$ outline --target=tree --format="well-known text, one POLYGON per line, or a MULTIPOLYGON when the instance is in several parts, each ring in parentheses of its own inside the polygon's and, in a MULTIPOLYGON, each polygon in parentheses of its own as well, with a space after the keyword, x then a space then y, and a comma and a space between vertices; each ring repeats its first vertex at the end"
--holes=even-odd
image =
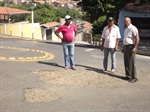
POLYGON ((7 1, 5 0, 2 1, 4 2, 0 2, 0 6, 5 6, 7 1))
POLYGON ((98 19, 94 21, 93 26, 92 32, 94 37, 95 37, 96 40, 101 37, 102 29, 103 29, 105 24, 107 24, 105 20, 106 20, 107 17, 106 16, 102 16, 98 18, 98 19))
POLYGON ((64 18, 66 14, 66 10, 63 8, 57 8, 59 9, 54 9, 55 15, 57 17, 59 17, 64 18))
POLYGON ((34 21, 40 23, 41 24, 49 22, 55 21, 55 15, 53 11, 46 8, 41 8, 43 9, 36 10, 34 13, 34 21))
POLYGON ((14 14, 16 15, 12 15, 11 18, 11 22, 13 23, 27 20, 28 17, 27 14, 14 14))
POLYGON ((82 15, 76 10, 69 10, 68 14, 73 18, 76 19, 82 19, 82 15))
MULTIPOLYGON (((95 1, 91 0, 82 0, 81 4, 80 4, 82 8, 82 11, 86 12, 84 13, 86 17, 88 20, 89 21, 93 23, 96 20, 101 16, 105 16, 103 15, 109 16, 107 15, 112 16, 117 16, 118 13, 117 12, 121 10, 127 2, 128 1, 127 0, 123 0, 124 1, 120 0, 93 0, 95 1)), ((133 1, 132 0, 128 0, 129 1, 133 1)))

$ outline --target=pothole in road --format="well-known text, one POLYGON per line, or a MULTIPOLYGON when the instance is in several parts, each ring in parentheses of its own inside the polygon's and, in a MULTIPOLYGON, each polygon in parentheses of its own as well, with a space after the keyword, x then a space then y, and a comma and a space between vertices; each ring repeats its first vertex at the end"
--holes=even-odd
POLYGON ((32 103, 41 102, 48 102, 56 100, 62 97, 68 89, 66 88, 70 87, 72 88, 73 87, 81 88, 85 87, 96 88, 116 88, 123 85, 124 84, 122 80, 118 78, 115 78, 113 74, 111 77, 109 73, 101 73, 94 71, 88 70, 90 71, 88 71, 84 69, 78 69, 75 71, 69 69, 67 70, 60 70, 56 71, 50 70, 37 70, 32 72, 39 77, 39 79, 43 81, 53 85, 52 87, 46 89, 40 88, 31 88, 25 89, 25 97, 27 101, 32 103))
POLYGON ((38 75, 39 79, 48 83, 54 84, 57 85, 65 85, 79 87, 85 87, 98 88, 102 88, 106 87, 115 88, 119 86, 121 86, 122 82, 123 82, 121 78, 117 77, 117 75, 112 75, 111 77, 110 73, 100 73, 93 71, 89 71, 82 69, 80 70, 75 70, 77 71, 69 70, 52 71, 45 70, 39 71, 34 71, 33 73, 37 75, 38 75))
POLYGON ((65 90, 62 88, 51 88, 47 89, 39 88, 27 88, 29 89, 25 89, 25 94, 24 94, 27 101, 32 103, 41 102, 48 102, 59 99, 64 93, 65 90))

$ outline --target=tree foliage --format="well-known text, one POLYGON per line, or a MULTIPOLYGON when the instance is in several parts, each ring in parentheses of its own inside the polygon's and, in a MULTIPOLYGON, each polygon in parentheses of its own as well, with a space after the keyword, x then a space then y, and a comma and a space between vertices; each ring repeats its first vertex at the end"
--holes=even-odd
POLYGON ((106 23, 105 22, 105 21, 107 17, 104 15, 105 16, 101 16, 96 20, 94 21, 93 26, 93 32, 96 34, 103 33, 98 29, 101 29, 101 26, 103 28, 106 23))
POLYGON ((37 22, 42 24, 48 22, 55 21, 55 15, 53 11, 46 8, 40 8, 42 9, 35 10, 35 16, 34 14, 35 22, 37 22))
MULTIPOLYGON (((135 2, 135 0, 82 0, 78 5, 82 7, 82 11, 85 13, 83 13, 84 15, 84 19, 85 19, 93 24, 93 34, 101 34, 102 31, 104 26, 107 24, 107 18, 111 16, 115 18, 115 20, 118 20, 118 16, 120 11, 126 4, 131 2, 135 2)), ((141 4, 145 3, 149 3, 149 0, 141 0, 140 3, 141 4)))
POLYGON ((82 0, 81 4, 82 8, 82 11, 86 12, 84 13, 86 17, 88 20, 89 21, 93 23, 96 20, 101 16, 105 15, 108 16, 116 16, 118 11, 120 11, 121 8, 125 5, 126 1, 126 0, 121 1, 123 0, 93 0, 95 1, 91 0, 82 0))

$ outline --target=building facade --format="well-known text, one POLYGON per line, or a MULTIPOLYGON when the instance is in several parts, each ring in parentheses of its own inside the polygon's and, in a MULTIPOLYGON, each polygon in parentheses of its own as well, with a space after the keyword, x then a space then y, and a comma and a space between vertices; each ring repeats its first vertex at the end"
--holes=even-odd
POLYGON ((118 23, 120 30, 121 36, 121 40, 123 40, 124 26, 124 18, 126 17, 130 17, 133 25, 134 25, 138 28, 139 32, 139 34, 140 38, 141 38, 145 37, 150 38, 150 6, 147 2, 147 4, 137 5, 140 3, 130 3, 126 5, 125 8, 122 9, 119 14, 119 18, 118 23))

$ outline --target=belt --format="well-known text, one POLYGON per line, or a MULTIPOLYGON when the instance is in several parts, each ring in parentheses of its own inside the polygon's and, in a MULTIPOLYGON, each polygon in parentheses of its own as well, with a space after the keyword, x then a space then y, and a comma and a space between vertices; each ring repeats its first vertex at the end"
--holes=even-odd
POLYGON ((125 47, 134 46, 134 44, 127 44, 129 45, 125 45, 125 47))
POLYGON ((65 41, 62 42, 71 43, 74 41, 69 42, 65 41))

